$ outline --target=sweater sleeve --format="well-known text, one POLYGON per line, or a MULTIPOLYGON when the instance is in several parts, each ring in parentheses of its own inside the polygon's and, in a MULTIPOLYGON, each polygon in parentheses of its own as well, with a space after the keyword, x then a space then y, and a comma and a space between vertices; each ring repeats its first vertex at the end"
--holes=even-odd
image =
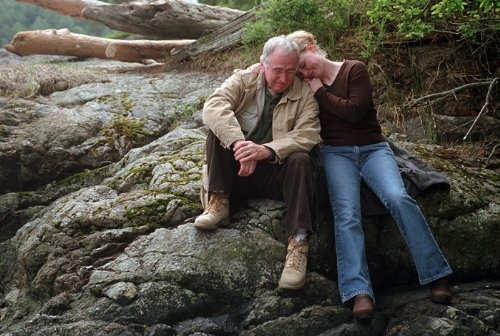
POLYGON ((338 77, 330 88, 321 87, 315 92, 315 96, 322 110, 348 122, 357 123, 364 119, 370 111, 370 107, 372 96, 372 87, 367 69, 364 63, 357 61, 353 61, 352 66, 348 66, 345 71, 339 72, 338 77))

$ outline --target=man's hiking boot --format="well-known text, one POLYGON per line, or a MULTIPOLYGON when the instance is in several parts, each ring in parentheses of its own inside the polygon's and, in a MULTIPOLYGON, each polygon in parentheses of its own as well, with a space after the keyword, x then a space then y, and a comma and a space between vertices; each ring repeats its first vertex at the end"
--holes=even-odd
POLYGON ((209 198, 208 204, 205 210, 201 215, 197 217, 194 223, 194 228, 201 230, 214 230, 218 227, 222 225, 227 225, 229 222, 229 200, 228 196, 222 193, 210 193, 209 198))
POLYGON ((279 283, 279 288, 290 289, 300 289, 305 283, 305 278, 307 266, 308 245, 307 240, 297 242, 292 235, 289 240, 285 264, 279 283))

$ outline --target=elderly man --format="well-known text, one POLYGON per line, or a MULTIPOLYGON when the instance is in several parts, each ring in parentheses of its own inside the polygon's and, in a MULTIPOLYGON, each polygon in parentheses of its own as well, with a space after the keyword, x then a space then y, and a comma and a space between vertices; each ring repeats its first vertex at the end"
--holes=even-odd
POLYGON ((308 249, 307 236, 310 231, 314 215, 315 166, 309 153, 320 140, 319 131, 318 106, 307 84, 295 76, 298 65, 298 46, 284 35, 268 39, 264 46, 260 61, 260 67, 246 70, 237 70, 206 100, 203 111, 203 120, 209 130, 206 147, 209 201, 204 213, 195 219, 194 226, 200 230, 214 230, 229 221, 229 199, 233 197, 254 198, 261 197, 285 201, 287 211, 286 220, 288 227, 289 240, 285 265, 279 284, 280 288, 293 289, 301 288, 305 282, 308 249))

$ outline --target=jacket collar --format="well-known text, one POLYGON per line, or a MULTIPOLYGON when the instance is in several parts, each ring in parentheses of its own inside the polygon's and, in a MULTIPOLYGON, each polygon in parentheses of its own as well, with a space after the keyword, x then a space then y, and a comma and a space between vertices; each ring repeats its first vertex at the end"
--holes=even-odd
POLYGON ((292 100, 297 100, 301 99, 302 95, 302 89, 303 81, 299 77, 295 76, 294 80, 291 86, 285 94, 286 97, 292 100))

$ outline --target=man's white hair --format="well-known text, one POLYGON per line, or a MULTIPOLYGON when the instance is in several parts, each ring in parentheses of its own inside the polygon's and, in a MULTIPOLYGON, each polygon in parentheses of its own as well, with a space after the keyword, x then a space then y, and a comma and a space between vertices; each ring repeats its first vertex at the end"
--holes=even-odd
POLYGON ((277 50, 283 55, 287 55, 294 54, 299 58, 299 48, 297 44, 293 41, 284 35, 274 37, 270 38, 265 44, 263 48, 263 52, 260 58, 264 65, 268 66, 269 56, 277 50))

